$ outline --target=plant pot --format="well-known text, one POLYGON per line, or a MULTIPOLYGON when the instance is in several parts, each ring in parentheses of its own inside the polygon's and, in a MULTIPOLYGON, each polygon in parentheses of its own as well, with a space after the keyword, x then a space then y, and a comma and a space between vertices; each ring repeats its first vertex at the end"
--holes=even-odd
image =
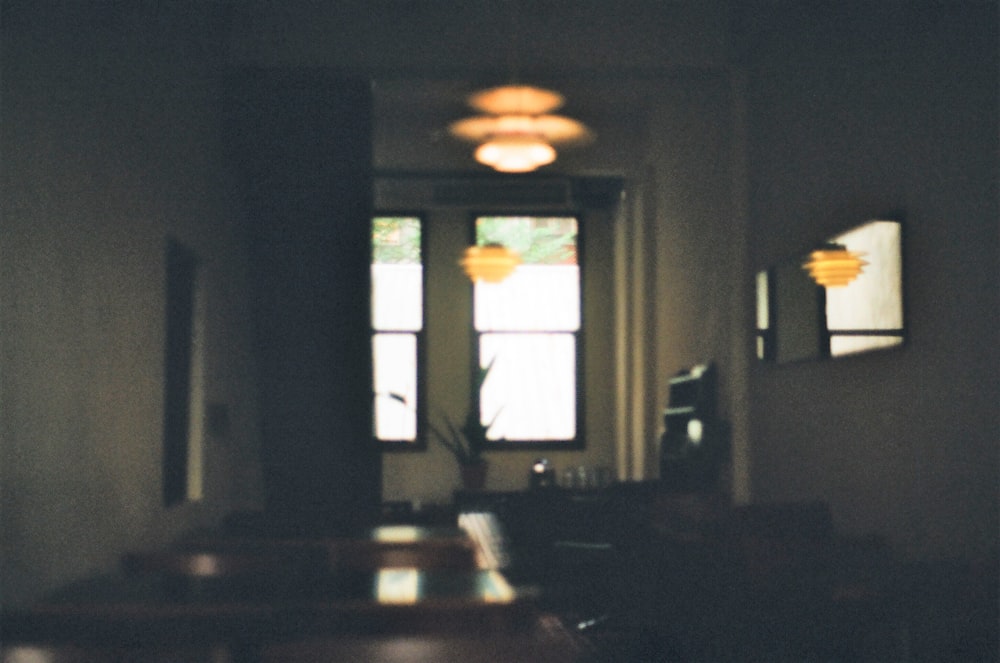
POLYGON ((488 467, 486 462, 472 464, 464 464, 460 465, 460 471, 463 489, 467 491, 477 492, 482 491, 485 485, 488 467))

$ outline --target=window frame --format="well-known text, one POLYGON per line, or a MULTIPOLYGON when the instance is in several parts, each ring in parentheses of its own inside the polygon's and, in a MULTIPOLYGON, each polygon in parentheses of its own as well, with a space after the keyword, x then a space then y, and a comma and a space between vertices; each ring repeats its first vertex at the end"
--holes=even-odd
MULTIPOLYGON (((469 247, 477 242, 476 220, 483 217, 537 217, 541 218, 572 217, 577 223, 576 246, 576 262, 579 282, 578 301, 579 325, 575 331, 558 332, 572 335, 574 339, 575 374, 574 379, 575 438, 563 440, 489 440, 484 445, 484 450, 492 452, 543 451, 579 451, 585 449, 585 381, 584 350, 586 323, 585 309, 586 285, 584 264, 585 244, 585 211, 573 209, 519 209, 515 207, 497 207, 484 210, 469 210, 466 236, 469 247)), ((468 285, 470 292, 469 326, 470 334, 470 384, 473 384, 481 366, 480 339, 483 334, 507 334, 530 333, 526 331, 495 331, 481 332, 475 328, 475 284, 470 281, 468 285)), ((480 393, 470 393, 470 411, 481 412, 480 393)))
MULTIPOLYGON (((418 211, 389 209, 391 210, 375 210, 369 217, 369 235, 371 235, 374 218, 417 218, 420 224, 421 306, 420 327, 418 331, 380 330, 375 329, 371 316, 371 304, 369 308, 369 321, 373 351, 376 336, 380 334, 403 334, 415 336, 416 366, 416 376, 415 385, 417 402, 415 435, 413 440, 398 439, 392 440, 384 440, 377 437, 376 429, 375 410, 373 406, 372 439, 380 451, 391 453, 409 453, 426 451, 428 446, 428 437, 426 429, 427 405, 426 401, 427 387, 427 353, 426 340, 427 318, 427 271, 425 262, 427 243, 427 213, 418 211)), ((374 377, 374 355, 373 357, 373 381, 374 377)))

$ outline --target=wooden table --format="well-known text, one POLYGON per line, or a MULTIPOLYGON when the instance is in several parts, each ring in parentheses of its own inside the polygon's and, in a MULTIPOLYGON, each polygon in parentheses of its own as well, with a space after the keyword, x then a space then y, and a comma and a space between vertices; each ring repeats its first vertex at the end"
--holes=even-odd
POLYGON ((113 574, 76 582, 27 609, 6 613, 1 626, 7 641, 114 643, 129 646, 183 642, 257 643, 314 636, 389 634, 393 635, 474 634, 516 632, 529 622, 533 607, 519 596, 498 572, 487 570, 462 571, 439 569, 390 568, 373 571, 350 569, 329 572, 302 582, 258 577, 181 579, 167 574, 113 574))
POLYGON ((349 642, 371 642, 381 652, 387 639, 470 642, 481 639, 522 640, 535 615, 533 604, 516 593, 499 572, 476 566, 476 546, 460 528, 380 526, 347 537, 293 538, 206 535, 190 537, 169 549, 125 555, 121 571, 74 582, 30 607, 3 613, 0 627, 6 647, 20 643, 87 648, 85 658, 104 651, 117 661, 123 651, 137 660, 198 660, 199 652, 226 650, 230 660, 260 661, 265 648, 319 641, 325 649, 349 642))

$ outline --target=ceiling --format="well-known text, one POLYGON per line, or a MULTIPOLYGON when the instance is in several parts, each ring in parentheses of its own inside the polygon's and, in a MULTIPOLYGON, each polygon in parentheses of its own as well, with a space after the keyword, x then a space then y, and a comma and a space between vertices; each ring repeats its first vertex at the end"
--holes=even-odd
POLYGON ((655 87, 677 76, 702 75, 725 67, 730 3, 719 0, 542 0, 345 0, 323 3, 305 0, 260 0, 238 8, 232 38, 234 59, 265 65, 323 66, 369 77, 373 82, 375 105, 375 168, 389 171, 484 170, 471 159, 471 148, 446 136, 447 124, 471 113, 464 101, 471 91, 514 81, 558 89, 567 99, 561 112, 587 124, 598 136, 591 146, 567 149, 548 170, 571 172, 618 170, 645 123, 646 99, 655 87))

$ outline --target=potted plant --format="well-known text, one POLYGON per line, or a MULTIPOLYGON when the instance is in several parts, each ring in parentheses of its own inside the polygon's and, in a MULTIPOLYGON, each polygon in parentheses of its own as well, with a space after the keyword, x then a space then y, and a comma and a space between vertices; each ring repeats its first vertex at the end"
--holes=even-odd
MULTIPOLYGON (((442 416, 443 428, 428 422, 428 429, 434 438, 453 455, 459 466, 464 488, 468 490, 481 490, 485 482, 488 464, 483 455, 488 439, 488 432, 499 415, 499 410, 489 423, 483 425, 477 412, 470 410, 461 426, 457 425, 446 416, 442 416)), ((480 368, 476 376, 474 385, 475 393, 481 393, 481 389, 493 365, 493 360, 486 367, 480 368)))
MULTIPOLYGON (((429 433, 448 451, 453 455, 458 464, 464 488, 468 490, 481 490, 485 482, 488 464, 483 455, 488 439, 488 432, 499 415, 499 410, 490 422, 484 425, 475 411, 470 410, 461 426, 456 425, 446 414, 442 413, 440 419, 444 424, 439 426, 430 421, 425 422, 429 433)), ((481 393, 481 389, 492 367, 493 360, 485 367, 480 369, 476 375, 474 387, 477 393, 481 393)), ((383 396, 402 403, 405 407, 411 407, 403 395, 391 392, 376 392, 376 396, 383 396)))
POLYGON ((447 417, 443 417, 443 428, 428 423, 428 428, 432 436, 453 455, 459 467, 464 487, 469 490, 481 490, 485 482, 488 464, 483 455, 489 427, 482 425, 475 413, 470 412, 462 426, 458 426, 447 417))

